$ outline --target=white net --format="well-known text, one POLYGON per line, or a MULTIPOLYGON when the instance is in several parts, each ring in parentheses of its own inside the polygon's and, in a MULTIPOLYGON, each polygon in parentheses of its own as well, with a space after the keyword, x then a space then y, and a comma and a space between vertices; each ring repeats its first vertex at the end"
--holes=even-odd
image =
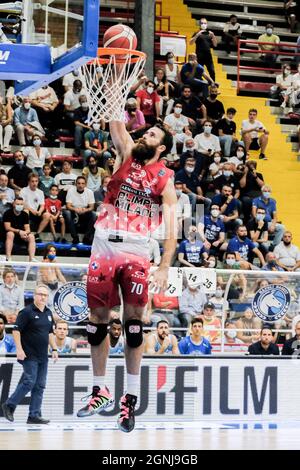
POLYGON ((81 69, 81 73, 85 82, 87 91, 89 110, 88 123, 99 122, 101 119, 108 123, 113 120, 124 121, 124 113, 126 101, 132 85, 136 83, 139 73, 144 67, 146 59, 146 55, 140 52, 121 49, 111 49, 107 48, 99 51, 99 57, 92 62, 85 64, 81 69))

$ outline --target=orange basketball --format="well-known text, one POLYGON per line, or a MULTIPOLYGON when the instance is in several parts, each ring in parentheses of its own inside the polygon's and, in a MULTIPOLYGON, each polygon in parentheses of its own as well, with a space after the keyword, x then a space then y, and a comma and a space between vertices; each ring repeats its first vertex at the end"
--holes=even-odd
POLYGON ((131 28, 126 25, 120 24, 110 27, 104 34, 103 41, 104 47, 117 48, 133 49, 134 51, 137 47, 137 38, 135 32, 131 28))

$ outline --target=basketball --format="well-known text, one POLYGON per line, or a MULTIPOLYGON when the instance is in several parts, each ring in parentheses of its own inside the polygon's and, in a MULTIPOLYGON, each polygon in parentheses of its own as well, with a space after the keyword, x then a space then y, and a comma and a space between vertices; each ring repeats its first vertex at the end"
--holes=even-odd
POLYGON ((137 46, 137 38, 135 32, 131 28, 126 25, 120 24, 110 27, 105 33, 103 39, 104 47, 119 48, 131 49, 135 50, 137 46))

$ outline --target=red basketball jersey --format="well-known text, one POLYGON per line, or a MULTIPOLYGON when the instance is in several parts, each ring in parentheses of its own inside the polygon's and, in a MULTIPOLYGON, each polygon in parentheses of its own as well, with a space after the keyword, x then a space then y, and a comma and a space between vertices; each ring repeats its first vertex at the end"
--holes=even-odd
POLYGON ((173 176, 173 171, 167 168, 161 160, 154 163, 146 165, 142 165, 135 160, 129 158, 112 177, 95 227, 105 230, 115 232, 127 232, 145 237, 147 237, 161 224, 162 218, 161 204, 162 200, 161 194, 165 187, 169 178, 173 176))

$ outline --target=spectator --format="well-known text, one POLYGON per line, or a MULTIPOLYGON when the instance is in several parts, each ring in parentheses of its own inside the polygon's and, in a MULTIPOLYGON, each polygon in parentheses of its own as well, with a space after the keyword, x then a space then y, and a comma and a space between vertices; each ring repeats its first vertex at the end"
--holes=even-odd
POLYGON ((147 75, 146 74, 145 69, 142 69, 139 73, 136 79, 132 85, 130 89, 130 96, 132 97, 138 91, 143 90, 148 79, 147 75))
POLYGON ((170 334, 169 323, 165 320, 159 320, 156 325, 156 332, 149 335, 146 340, 145 347, 145 353, 153 355, 172 354, 179 354, 178 343, 177 339, 174 335, 170 334))
POLYGON ((253 253, 259 258, 259 260, 262 267, 265 263, 264 257, 261 252, 251 240, 247 236, 247 229, 244 225, 240 225, 237 229, 236 236, 229 240, 228 247, 228 251, 237 253, 236 254, 238 262, 244 260, 252 263, 253 253))
MULTIPOLYGON (((60 285, 64 284, 67 282, 61 271, 59 267, 55 266, 56 262, 56 248, 53 244, 49 244, 44 248, 43 259, 42 263, 49 263, 53 264, 53 267, 48 267, 50 266, 40 268, 38 275, 38 283, 46 284, 49 289, 49 294, 47 304, 49 308, 53 308, 53 300, 54 296, 60 285)), ((55 319, 59 318, 56 314, 55 319)))
MULTIPOLYGON (((65 92, 66 92, 72 89, 75 80, 78 80, 78 78, 80 74, 79 69, 74 69, 73 71, 63 76, 63 79, 62 84, 64 88, 65 92)), ((80 76, 80 80, 82 77, 83 76, 80 76)))
MULTIPOLYGON (((249 263, 247 263, 243 261, 239 261, 235 252, 226 251, 225 255, 225 259, 223 264, 223 268, 226 269, 249 269, 249 263)), ((246 292, 246 284, 244 284, 243 294, 243 298, 245 296, 246 292)))
POLYGON ((155 83, 151 80, 147 80, 146 84, 146 88, 141 90, 137 91, 136 95, 137 99, 137 108, 143 113, 147 127, 153 126, 160 118, 160 98, 158 94, 155 90, 155 83))
POLYGON ((213 303, 209 301, 204 305, 202 314, 200 316, 203 322, 203 326, 204 336, 208 339, 210 343, 220 343, 221 339, 221 320, 216 316, 215 311, 215 307, 213 303))
POLYGON ((243 341, 242 341, 237 337, 236 324, 236 323, 230 320, 226 320, 225 322, 224 341, 224 351, 227 352, 231 351, 236 352, 241 352, 243 349, 242 345, 244 345, 243 341), (236 347, 236 345, 240 345, 240 346, 241 347, 236 347))
POLYGON ((8 100, 7 105, 3 104, 3 99, 0 98, 0 150, 5 153, 11 151, 10 143, 13 133, 13 129, 12 125, 13 119, 13 113, 10 102, 8 100))
POLYGON ((22 309, 18 316, 16 325, 13 334, 16 345, 17 353, 17 360, 21 361, 23 368, 23 373, 15 391, 2 406, 3 413, 4 417, 10 421, 14 421, 14 412, 18 404, 24 399, 28 392, 31 392, 29 415, 27 420, 27 424, 48 424, 49 420, 43 419, 41 413, 43 394, 46 384, 48 360, 48 343, 53 348, 52 357, 56 362, 58 356, 53 331, 53 320, 51 310, 46 307, 48 292, 47 286, 36 286, 34 297, 34 303, 22 309))
POLYGON ((55 176, 54 180, 56 185, 58 185, 59 191, 59 196, 58 196, 62 203, 63 206, 65 203, 66 196, 67 192, 70 188, 76 184, 77 175, 76 174, 72 172, 72 163, 66 160, 65 160, 62 165, 62 172, 59 173, 55 176))
POLYGON ((190 45, 196 44, 196 52, 198 61, 202 66, 206 66, 209 74, 213 81, 215 81, 215 72, 213 60, 211 52, 211 48, 217 48, 217 39, 213 32, 207 29, 208 25, 206 18, 200 18, 200 29, 198 32, 194 33, 190 41, 190 45))
POLYGON ((241 132, 242 136, 245 146, 246 153, 248 153, 249 149, 254 150, 260 150, 259 158, 265 160, 267 159, 265 152, 268 142, 269 133, 263 124, 263 123, 257 120, 257 110, 253 108, 249 110, 249 116, 248 120, 243 120, 241 132))
MULTIPOLYGON (((68 336, 68 323, 64 320, 58 319, 55 324, 54 332, 56 345, 58 354, 76 354, 77 344, 76 340, 68 336)), ((49 350, 50 354, 52 354, 52 349, 50 345, 49 350)))
POLYGON ((105 163, 110 156, 111 158, 111 154, 108 150, 108 137, 107 132, 103 131, 99 122, 94 122, 92 125, 92 129, 84 134, 85 147, 84 156, 84 165, 86 165, 88 157, 92 155, 98 160, 98 163, 101 159, 105 163))
POLYGON ((248 349, 249 354, 252 355, 278 355, 280 354, 278 346, 275 344, 273 344, 273 334, 271 329, 267 326, 263 326, 261 330, 260 339, 260 340, 255 343, 251 344, 248 349))
POLYGON ((189 121, 189 125, 195 130, 196 126, 201 127, 203 123, 207 118, 206 108, 199 97, 194 95, 190 86, 186 84, 182 86, 180 98, 174 103, 182 103, 182 114, 186 116, 189 121))
POLYGON ((152 314, 152 303, 154 310, 152 316, 157 317, 158 319, 167 321, 169 326, 173 327, 181 327, 181 323, 178 317, 179 308, 179 304, 178 297, 172 297, 168 296, 165 292, 154 293, 152 300, 150 297, 150 311, 152 314))
POLYGON ((278 49, 277 45, 280 43, 280 37, 274 34, 273 33, 274 28, 272 24, 267 24, 265 28, 266 32, 258 37, 258 41, 263 42, 269 44, 259 44, 259 48, 261 52, 265 52, 260 55, 260 59, 264 61, 268 66, 274 66, 277 59, 277 55, 269 53, 272 51, 277 51, 278 49))
POLYGON ((6 174, 0 174, 0 222, 2 221, 4 213, 9 209, 11 209, 15 196, 14 191, 10 188, 8 186, 8 178, 6 174))
POLYGON ((141 137, 146 128, 146 124, 145 119, 143 113, 140 109, 137 109, 137 100, 134 98, 129 98, 126 103, 125 120, 127 130, 133 139, 134 140, 141 137))
POLYGON ((161 116, 165 114, 168 115, 171 111, 173 107, 174 100, 170 98, 169 92, 170 88, 169 82, 167 81, 165 72, 163 68, 160 67, 155 70, 154 82, 156 86, 156 91, 160 98, 160 114, 161 116))
POLYGON ((23 291, 17 283, 17 278, 16 274, 14 270, 10 268, 5 268, 3 274, 3 284, 0 285, 0 311, 6 318, 9 323, 13 320, 13 324, 20 310, 24 307, 24 296, 23 291))
POLYGON ((175 60, 174 52, 170 51, 166 54, 165 59, 166 57, 166 63, 164 67, 166 78, 169 83, 170 93, 169 93, 171 97, 177 96, 178 94, 180 82, 180 76, 179 67, 175 60))
POLYGON ((227 244, 224 244, 225 238, 225 227, 223 222, 220 218, 220 208, 217 204, 212 204, 210 210, 210 215, 204 216, 203 222, 198 223, 198 229, 200 236, 200 240, 203 242, 205 250, 210 254, 218 256, 220 250, 226 251, 227 244))
POLYGON ((31 101, 29 97, 24 97, 22 101, 22 105, 17 108, 14 113, 14 124, 16 133, 18 137, 19 145, 23 147, 26 145, 26 139, 31 141, 33 136, 37 136, 40 138, 44 137, 45 132, 40 123, 38 117, 37 113, 35 109, 31 108, 31 101))
POLYGON ((200 315, 202 311, 203 307, 207 300, 207 298, 205 294, 201 292, 200 288, 191 286, 189 286, 183 290, 182 297, 179 297, 179 310, 180 312, 178 316, 183 326, 186 327, 188 326, 192 318, 200 315))
POLYGON ((203 128, 204 132, 195 136, 194 140, 198 151, 203 155, 211 157, 216 151, 219 152, 221 151, 220 142, 218 137, 212 134, 212 124, 209 120, 205 120, 203 128))
POLYGON ((183 192, 184 186, 182 182, 176 179, 175 184, 175 188, 177 199, 177 218, 178 238, 180 239, 182 238, 182 234, 184 230, 185 224, 188 224, 188 227, 191 223, 191 217, 192 217, 190 201, 188 195, 183 192))
POLYGON ((59 102, 58 98, 54 90, 49 84, 46 85, 30 94, 30 97, 32 105, 37 111, 38 116, 43 126, 52 129, 52 130, 57 129, 57 121, 59 118, 59 113, 57 113, 57 109, 59 102))
POLYGON ((178 346, 180 353, 184 355, 211 355, 211 346, 209 342, 203 335, 203 322, 201 318, 195 318, 191 320, 191 332, 190 336, 187 336, 179 341, 178 346))
POLYGON ((237 200, 232 196, 233 191, 231 186, 225 185, 222 188, 221 193, 214 196, 212 200, 212 205, 216 205, 219 206, 221 214, 221 219, 225 226, 226 231, 235 231, 238 226, 240 225, 241 221, 238 217, 237 200))
MULTIPOLYGON (((291 106, 295 107, 299 107, 300 99, 300 63, 298 63, 297 68, 298 72, 292 76, 292 89, 290 97, 290 102, 291 106)), ((300 51, 300 39, 299 41, 299 53, 300 51)), ((298 127, 298 133, 299 131, 299 125, 298 127)))
POLYGON ((268 224, 268 230, 269 234, 274 235, 273 242, 274 246, 278 245, 282 239, 285 228, 282 224, 277 222, 277 211, 276 200, 270 197, 272 192, 271 187, 267 185, 263 185, 261 189, 262 191, 262 196, 258 197, 253 200, 252 207, 252 214, 254 218, 258 208, 264 208, 266 212, 265 220, 268 224))
POLYGON ((200 184, 199 180, 195 171, 196 166, 196 162, 195 158, 188 157, 185 162, 184 169, 177 172, 176 177, 177 180, 182 182, 183 186, 183 192, 188 195, 190 202, 192 206, 192 212, 196 211, 196 205, 198 201, 204 202, 207 209, 210 204, 210 200, 204 197, 200 184))
POLYGON ((253 199, 258 198, 262 195, 261 189, 264 185, 264 179, 262 174, 256 171, 257 166, 257 162, 252 160, 248 160, 245 165, 239 167, 238 170, 241 177, 239 183, 241 190, 241 199, 243 208, 244 220, 246 222, 250 219, 252 210, 253 199))
MULTIPOLYGON (((298 322, 295 325, 295 336, 288 340, 284 342, 283 348, 281 353, 283 356, 288 355, 295 355, 298 359, 299 354, 300 344, 300 321, 296 321, 298 322)), ((0 340, 1 342, 1 338, 0 336, 0 340)))
POLYGON ((79 99, 81 95, 85 96, 86 94, 83 89, 83 85, 81 80, 77 79, 73 82, 73 87, 65 93, 64 98, 64 102, 63 100, 65 114, 69 119, 69 120, 73 122, 75 114, 75 110, 80 107, 80 103, 79 99))
POLYGON ((197 227, 192 225, 189 228, 187 240, 181 241, 178 251, 178 260, 181 266, 194 267, 200 267, 203 263, 203 259, 207 259, 208 255, 205 251, 204 247, 203 242, 197 239, 197 227))
POLYGON ((231 16, 230 14, 229 20, 224 26, 223 33, 223 37, 225 44, 225 49, 228 55, 231 51, 231 44, 233 44, 235 52, 237 49, 238 41, 241 37, 241 26, 238 22, 238 19, 236 15, 232 14, 231 16))
MULTIPOLYGON (((292 90, 293 80, 294 76, 291 73, 291 66, 288 64, 282 64, 282 73, 276 76, 276 86, 274 86, 275 93, 273 96, 276 98, 281 100, 280 108, 285 109, 287 113, 292 111, 291 107, 287 108, 285 107, 290 104, 290 97, 292 90)), ((273 86, 270 90, 272 91, 273 86)))
POLYGON ((104 199, 106 195, 108 185, 111 180, 111 176, 105 176, 103 179, 103 181, 99 191, 94 194, 96 202, 100 204, 104 199))
POLYGON ((114 172, 115 163, 116 157, 116 155, 113 151, 110 156, 111 157, 108 157, 105 163, 104 168, 105 172, 108 176, 112 176, 114 172))
POLYGON ((261 321, 256 317, 255 317, 251 308, 247 308, 244 312, 242 316, 236 322, 236 328, 243 331, 237 331, 237 336, 242 342, 247 344, 251 344, 258 340, 259 336, 259 331, 261 327, 261 321), (255 330, 257 331, 250 331, 255 330))
POLYGON ((75 129, 74 134, 74 144, 75 148, 74 153, 75 156, 80 156, 83 138, 84 134, 92 128, 88 124, 89 106, 87 100, 87 96, 82 94, 79 98, 79 107, 75 109, 74 114, 74 125, 75 129))
POLYGON ((105 170, 102 168, 97 166, 97 160, 95 156, 91 155, 87 158, 87 166, 83 168, 82 174, 86 178, 87 184, 87 188, 93 191, 93 193, 99 191, 102 183, 103 178, 106 174, 105 170))
POLYGON ((27 147, 23 150, 23 154, 25 158, 27 158, 26 162, 26 166, 34 173, 40 176, 44 175, 42 170, 46 160, 51 164, 52 162, 50 153, 48 149, 44 147, 40 147, 42 143, 39 135, 35 134, 34 133, 32 142, 34 147, 27 147))
MULTIPOLYGON (((285 15, 288 22, 290 26, 290 30, 292 33, 296 31, 297 23, 297 0, 284 0, 284 5, 285 15)), ((298 3, 298 9, 299 11, 299 1, 298 3)), ((299 16, 299 12, 298 11, 298 16, 299 16)))
POLYGON ((291 272, 300 271, 300 251, 298 247, 292 243, 292 233, 289 231, 285 231, 283 235, 282 240, 276 247, 275 245, 274 253, 277 260, 277 264, 285 270, 291 272))
POLYGON ((204 72, 204 68, 197 60, 197 55, 192 53, 188 57, 188 62, 184 64, 181 70, 181 80, 184 85, 189 85, 194 93, 197 95, 201 95, 205 97, 208 95, 208 83, 214 84, 214 80, 210 76, 204 72))
POLYGON ((122 333, 122 323, 120 319, 119 318, 115 318, 111 320, 110 319, 108 332, 109 334, 109 342, 110 346, 109 353, 111 355, 116 355, 123 354, 124 352, 124 337, 122 333))
POLYGON ((185 142, 186 138, 192 135, 189 129, 189 122, 187 117, 182 114, 182 105, 179 103, 177 103, 174 108, 174 112, 166 116, 164 120, 164 124, 173 136, 173 146, 171 150, 171 154, 177 154, 177 144, 179 143, 183 144, 185 142))
POLYGON ((264 208, 258 208, 256 214, 255 218, 252 218, 247 225, 247 229, 250 236, 251 241, 256 245, 264 256, 268 253, 270 247, 270 243, 268 240, 268 225, 265 219, 266 212, 264 208))
POLYGON ((76 187, 69 188, 66 198, 66 203, 67 209, 63 212, 72 237, 73 239, 72 244, 79 244, 79 237, 75 226, 79 223, 84 229, 83 243, 90 245, 92 242, 94 231, 94 224, 96 220, 96 215, 93 211, 95 202, 94 195, 92 191, 86 187, 86 178, 80 175, 76 180, 76 187))
POLYGON ((218 85, 214 84, 212 84, 209 88, 209 94, 207 98, 205 98, 203 102, 206 108, 207 112, 207 119, 210 120, 214 127, 215 128, 220 120, 222 119, 225 114, 225 110, 223 104, 220 100, 217 99, 217 97, 220 93, 218 90, 218 85))
MULTIPOLYGON (((223 167, 225 160, 221 155, 221 152, 214 152, 213 157, 213 161, 214 162, 209 165, 209 181, 214 180, 223 174, 222 173, 223 167)), ((214 183, 212 183, 211 188, 212 190, 216 188, 214 188, 214 183)))
MULTIPOLYGON (((226 313, 229 309, 229 304, 227 300, 225 300, 224 295, 224 291, 223 291, 221 283, 217 282, 216 290, 214 294, 214 295, 209 298, 209 302, 210 302, 214 305, 216 314, 217 317, 222 318, 223 314, 226 319, 226 313)), ((213 268, 217 267, 215 266, 217 261, 215 257, 211 256, 210 256, 208 260, 208 261, 211 265, 207 267, 213 268)))
POLYGON ((51 166, 48 164, 44 164, 43 167, 43 172, 39 179, 39 189, 41 189, 46 197, 49 197, 50 190, 52 186, 54 183, 54 179, 51 175, 50 177, 51 171, 51 166))
POLYGON ((240 197, 240 187, 239 182, 237 178, 234 174, 230 163, 224 163, 222 169, 222 173, 219 177, 215 179, 214 184, 216 192, 217 194, 221 191, 224 186, 231 187, 232 189, 232 193, 237 203, 237 207, 240 208, 241 204, 238 198, 240 197))
POLYGON ((181 154, 180 159, 180 167, 184 169, 185 163, 187 158, 195 158, 196 162, 195 168, 195 172, 198 176, 198 179, 201 180, 204 176, 207 169, 208 162, 209 158, 203 155, 196 149, 196 145, 194 139, 190 136, 186 136, 184 143, 185 151, 181 154))
MULTIPOLYGON (((231 164, 233 167, 233 171, 235 172, 237 171, 237 167, 242 165, 244 170, 244 166, 243 166, 246 162, 247 155, 246 154, 245 150, 244 145, 239 144, 235 149, 232 156, 231 157, 227 159, 227 162, 231 164)), ((241 177, 243 174, 242 172, 242 174, 241 177)))
POLYGON ((16 346, 13 338, 11 335, 7 335, 5 331, 5 327, 7 323, 7 320, 5 316, 1 312, 0 315, 0 355, 5 355, 8 353, 16 353, 16 346))
POLYGON ((161 258, 160 249, 159 244, 157 240, 151 237, 150 236, 149 243, 149 255, 151 266, 159 266, 161 258))
POLYGON ((28 184, 28 176, 32 171, 25 165, 23 153, 19 150, 14 153, 14 165, 8 170, 9 186, 15 191, 19 191, 28 184))
MULTIPOLYGON (((236 124, 233 120, 236 113, 235 108, 228 108, 226 111, 226 116, 218 121, 217 126, 218 133, 221 146, 223 149, 225 158, 231 156, 233 145, 238 142, 238 140, 235 135, 236 131, 236 124)), ((235 164, 240 163, 240 161, 244 158, 244 154, 240 160, 237 154, 238 163, 235 164)), ((238 149, 239 153, 241 153, 241 149, 238 149)))
POLYGON ((28 213, 24 211, 24 201, 22 197, 18 196, 15 200, 13 204, 13 208, 8 210, 4 215, 3 222, 6 233, 5 252, 7 260, 10 261, 11 259, 11 255, 14 243, 17 245, 24 244, 28 244, 29 261, 35 261, 34 257, 35 253, 35 239, 33 235, 30 230, 28 213))
POLYGON ((274 252, 268 252, 265 257, 266 263, 262 268, 262 270, 271 271, 284 271, 284 270, 278 263, 275 255, 274 252))
POLYGON ((54 242, 66 243, 65 234, 65 222, 64 218, 62 214, 62 204, 58 197, 58 185, 53 184, 50 189, 49 197, 45 199, 45 211, 42 215, 42 220, 38 228, 37 232, 36 241, 40 241, 39 233, 43 232, 49 223, 51 232, 52 233, 54 242), (60 226, 61 236, 59 239, 57 236, 56 229, 58 224, 60 226))
POLYGON ((44 194, 38 187, 39 182, 39 178, 35 173, 30 173, 28 177, 28 186, 24 188, 20 192, 20 197, 22 197, 24 201, 24 205, 25 209, 29 214, 29 221, 35 229, 39 225, 41 221, 41 217, 44 211, 45 205, 44 194))

